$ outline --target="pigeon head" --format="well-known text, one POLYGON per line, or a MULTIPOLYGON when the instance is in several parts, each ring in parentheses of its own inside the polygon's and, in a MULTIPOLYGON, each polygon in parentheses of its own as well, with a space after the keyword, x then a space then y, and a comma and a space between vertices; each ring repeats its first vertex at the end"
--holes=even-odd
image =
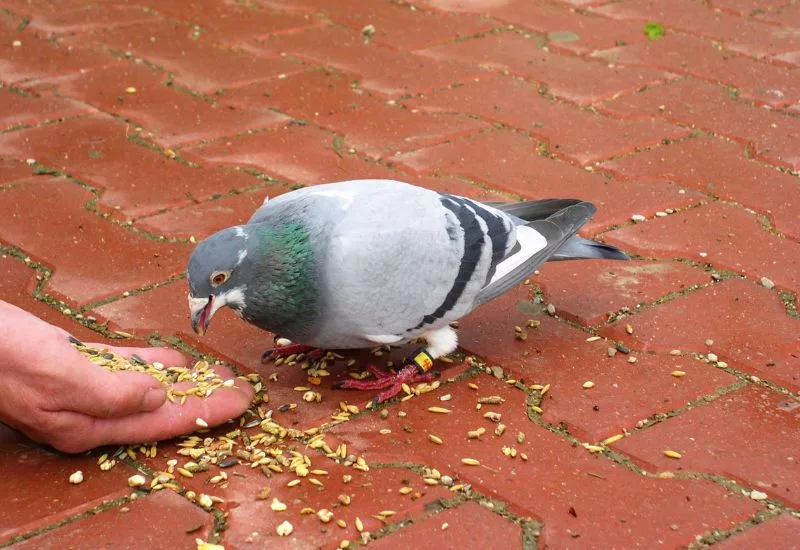
POLYGON ((187 270, 189 289, 189 305, 193 330, 199 335, 204 334, 211 319, 218 310, 224 306, 230 307, 240 314, 245 306, 245 295, 249 273, 252 269, 252 262, 247 260, 249 232, 247 226, 235 226, 218 232, 199 243, 190 258, 187 270))

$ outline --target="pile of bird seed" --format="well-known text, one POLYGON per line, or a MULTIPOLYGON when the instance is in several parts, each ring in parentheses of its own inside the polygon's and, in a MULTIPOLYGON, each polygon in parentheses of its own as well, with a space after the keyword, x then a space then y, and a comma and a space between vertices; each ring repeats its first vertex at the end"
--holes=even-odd
MULTIPOLYGON (((327 472, 323 465, 328 460, 365 472, 370 469, 363 457, 352 454, 344 443, 333 448, 328 445, 324 431, 334 424, 349 420, 351 415, 360 412, 357 407, 341 402, 329 421, 320 426, 304 430, 284 427, 273 419, 273 410, 268 408, 269 399, 260 376, 256 373, 237 377, 253 386, 255 395, 248 410, 226 428, 218 427, 214 436, 208 427, 199 424, 196 432, 176 439, 174 457, 154 442, 120 446, 113 451, 100 454, 96 461, 101 470, 108 471, 124 460, 134 467, 130 462, 149 458, 143 471, 128 477, 128 486, 135 491, 128 498, 134 500, 150 492, 170 488, 208 511, 224 501, 221 497, 185 489, 180 480, 204 476, 212 494, 215 488, 223 489, 238 476, 228 476, 228 469, 235 466, 259 470, 267 480, 285 471, 294 475, 288 486, 307 483, 324 489, 327 472)), ((135 355, 128 359, 105 349, 93 348, 71 338, 72 345, 93 363, 111 371, 132 371, 148 373, 164 384, 173 402, 184 402, 187 396, 208 397, 218 388, 233 386, 235 379, 223 380, 207 361, 199 361, 192 367, 167 367, 158 363, 149 363, 135 355), (175 390, 171 385, 186 382, 194 384, 185 390, 175 390)), ((303 509, 300 514, 317 513, 322 523, 328 523, 333 515, 326 510, 303 509)), ((270 487, 265 487, 255 498, 262 501, 270 498, 270 487)), ((76 472, 69 481, 77 485, 83 481, 83 472, 79 477, 76 472)), ((221 548, 198 539, 198 548, 221 548)), ((278 534, 289 533, 294 529, 281 524, 278 534)), ((352 476, 344 474, 344 482, 348 483, 352 476)))
POLYGON ((205 361, 197 361, 193 367, 166 366, 158 362, 148 363, 136 354, 132 354, 130 359, 126 358, 106 349, 93 348, 82 343, 76 339, 70 337, 70 343, 92 363, 110 371, 130 371, 147 373, 155 378, 165 386, 168 399, 172 402, 184 404, 188 396, 194 395, 201 398, 209 397, 216 390, 221 387, 231 388, 236 384, 234 379, 223 380, 210 364, 205 361), (194 384, 184 389, 175 389, 173 385, 186 382, 194 384))

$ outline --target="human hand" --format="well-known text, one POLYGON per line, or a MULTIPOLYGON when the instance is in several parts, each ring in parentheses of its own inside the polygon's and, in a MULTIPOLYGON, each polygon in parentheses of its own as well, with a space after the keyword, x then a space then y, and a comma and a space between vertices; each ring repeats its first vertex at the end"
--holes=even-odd
MULTIPOLYGON (((65 452, 81 452, 101 445, 149 442, 173 437, 194 431, 196 418, 202 418, 212 427, 244 413, 254 395, 250 385, 237 379, 234 388, 220 388, 207 398, 190 397, 183 405, 174 404, 167 400, 164 386, 149 374, 134 372, 112 372, 91 363, 70 344, 68 333, 14 306, 0 300, 0 421, 24 433, 31 438, 65 452)), ((186 360, 182 354, 172 350, 160 348, 126 348, 86 343, 90 347, 104 348, 126 357, 136 354, 147 362, 185 366, 186 360)), ((215 369, 224 380, 235 377, 229 370, 215 365, 215 369)))

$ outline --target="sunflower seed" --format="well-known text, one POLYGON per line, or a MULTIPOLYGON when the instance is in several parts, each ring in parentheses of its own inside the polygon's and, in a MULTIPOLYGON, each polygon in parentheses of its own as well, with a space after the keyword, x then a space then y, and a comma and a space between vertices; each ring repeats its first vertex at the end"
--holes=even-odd
POLYGON ((663 453, 666 456, 670 458, 679 459, 683 457, 680 453, 673 450, 664 450, 663 453))
POLYGON ((440 445, 443 444, 443 440, 437 436, 433 434, 429 434, 428 436, 429 440, 435 443, 440 445))
POLYGON ((238 458, 236 457, 228 457, 217 463, 218 468, 228 468, 237 464, 238 462, 238 458))
POLYGON ((480 465, 480 461, 476 459, 472 458, 463 458, 462 457, 461 462, 466 465, 476 466, 480 465))
POLYGON ((428 411, 431 412, 435 413, 446 414, 451 412, 451 410, 444 408, 436 406, 428 407, 428 411))

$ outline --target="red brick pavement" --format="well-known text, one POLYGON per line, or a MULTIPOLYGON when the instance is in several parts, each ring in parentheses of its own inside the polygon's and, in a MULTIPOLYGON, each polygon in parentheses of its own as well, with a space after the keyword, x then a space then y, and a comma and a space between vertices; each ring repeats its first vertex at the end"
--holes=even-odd
POLYGON ((400 179, 485 200, 575 195, 596 202, 599 214, 583 231, 637 255, 632 263, 586 262, 546 266, 525 284, 461 321, 462 350, 481 359, 444 369, 443 387, 333 426, 326 423, 338 402, 362 397, 321 384, 322 402, 275 410, 277 421, 301 429, 324 427, 329 445, 344 445, 372 466, 366 473, 311 453, 324 485, 285 485, 294 476, 234 465, 226 483, 208 484, 217 468, 184 481, 187 489, 224 498, 207 511, 184 494, 165 490, 132 500, 125 480, 135 470, 161 470, 178 447, 165 442, 158 456, 130 461, 104 473, 97 466, 98 452, 73 457, 52 453, 1 426, 0 547, 63 548, 147 545, 194 548, 196 537, 231 548, 343 546, 342 540, 382 547, 649 548, 653 547, 800 548, 800 349, 797 303, 800 244, 800 4, 794 0, 548 0, 345 0, 42 1, 0 0, 0 296, 87 340, 109 341, 95 330, 125 331, 143 340, 154 336, 261 374, 274 407, 298 400, 293 388, 307 383, 301 370, 259 363, 270 337, 223 312, 206 338, 196 338, 188 326, 182 273, 194 240, 245 219, 262 200, 298 186, 363 177, 400 179), (334 522, 299 513, 302 507, 332 509, 334 522), (648 22, 661 24, 665 36, 649 40, 643 29, 648 22), (286 519, 295 526, 291 537, 279 539, 274 529, 286 519), (476 408, 477 397, 498 396, 503 403, 476 408), (87 479, 77 487, 66 480, 78 468, 87 479), (272 496, 288 504, 285 513, 269 509, 272 496), (486 410, 502 414, 498 425, 483 417, 486 410), (429 406, 447 407, 450 414, 428 413, 429 406), (256 499, 266 486, 271 499, 256 499))

